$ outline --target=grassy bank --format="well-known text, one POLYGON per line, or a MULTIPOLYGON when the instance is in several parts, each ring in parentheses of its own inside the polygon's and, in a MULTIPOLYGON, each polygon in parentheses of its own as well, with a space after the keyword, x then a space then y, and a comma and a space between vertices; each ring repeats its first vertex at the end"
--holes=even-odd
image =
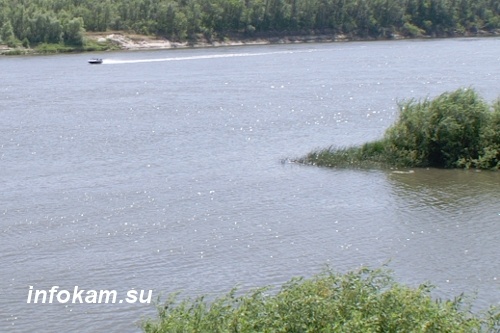
POLYGON ((359 146, 346 148, 330 147, 312 152, 296 161, 302 163, 330 167, 420 167, 500 169, 500 99, 489 106, 473 89, 460 89, 450 93, 445 93, 432 100, 427 99, 422 101, 410 100, 399 103, 399 118, 385 133, 382 139, 359 146))
POLYGON ((0 55, 25 55, 48 54, 66 53, 87 52, 93 52, 115 50, 121 49, 121 46, 109 41, 98 42, 95 38, 90 37, 85 39, 85 41, 81 46, 67 45, 63 43, 41 43, 29 46, 15 45, 8 46, 6 45, 0 49, 0 55))
POLYGON ((226 295, 209 302, 202 297, 177 303, 172 300, 158 307, 158 318, 145 320, 141 325, 144 332, 148 333, 173 332, 238 332, 242 333, 269 332, 348 332, 352 333, 385 332, 497 332, 500 327, 500 312, 492 308, 485 314, 472 314, 466 302, 460 297, 447 301, 434 300, 430 295, 430 288, 425 285, 412 288, 394 282, 388 271, 363 269, 357 271, 340 274, 328 271, 308 279, 293 279, 283 285, 278 292, 270 292, 265 288, 257 290, 241 296, 235 296, 234 291, 226 295))

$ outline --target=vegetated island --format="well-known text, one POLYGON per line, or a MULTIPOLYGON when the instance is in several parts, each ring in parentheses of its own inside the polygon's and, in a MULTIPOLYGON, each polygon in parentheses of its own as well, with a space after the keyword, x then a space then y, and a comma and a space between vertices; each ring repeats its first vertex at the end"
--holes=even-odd
POLYGON ((107 0, 32 0, 28 1, 0 0, 0 54, 53 53, 57 52, 98 51, 117 49, 166 48, 204 46, 233 45, 253 43, 282 43, 438 37, 479 36, 500 35, 500 7, 496 0, 460 0, 456 1, 412 0, 326 0, 319 1, 301 0, 134 0, 127 1, 107 0))
POLYGON ((432 287, 425 284, 413 288, 394 282, 391 274, 387 270, 363 268, 343 274, 338 274, 328 270, 309 279, 295 278, 284 284, 277 292, 268 288, 257 289, 241 296, 235 296, 235 289, 226 295, 207 302, 203 296, 195 299, 176 302, 173 296, 164 304, 158 304, 158 318, 142 320, 141 327, 145 333, 190 332, 238 332, 243 333, 266 332, 336 332, 340 333, 393 332, 433 332, 448 333, 497 332, 500 327, 500 311, 492 307, 475 314, 470 311, 471 303, 463 295, 451 300, 436 300, 430 294, 432 287))
POLYGON ((311 152, 305 156, 293 161, 300 163, 328 167, 353 168, 396 167, 476 168, 481 169, 500 170, 500 98, 490 105, 483 100, 474 89, 459 89, 453 92, 444 93, 432 100, 426 99, 421 101, 411 100, 404 101, 399 103, 399 117, 393 125, 387 129, 382 139, 359 146, 342 148, 330 147, 311 152))

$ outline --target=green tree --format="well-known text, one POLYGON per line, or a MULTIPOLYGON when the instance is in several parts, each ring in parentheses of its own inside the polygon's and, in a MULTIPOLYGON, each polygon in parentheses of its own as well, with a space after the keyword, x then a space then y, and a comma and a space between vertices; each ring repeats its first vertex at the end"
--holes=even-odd
POLYGON ((62 41, 62 37, 63 31, 61 24, 58 20, 53 13, 47 13, 37 12, 29 21, 29 25, 27 35, 28 40, 32 43, 58 43, 62 41))
POLYGON ((17 46, 19 41, 16 38, 14 34, 12 25, 10 21, 6 21, 2 26, 0 30, 0 38, 2 42, 6 44, 10 47, 14 47, 17 46))
POLYGON ((373 37, 388 37, 395 33, 412 37, 424 35, 444 36, 467 32, 475 33, 481 30, 493 31, 500 28, 500 1, 494 0, 290 0, 93 0, 0 0, 0 27, 9 20, 12 26, 14 35, 17 40, 28 39, 30 43, 40 43, 45 42, 56 43, 69 38, 65 36, 67 23, 76 18, 82 18, 86 31, 105 31, 109 29, 126 30, 142 33, 163 35, 170 38, 183 39, 201 34, 208 37, 217 36, 221 37, 234 33, 295 34, 317 32, 329 32, 342 33, 350 36, 373 37))
POLYGON ((83 26, 84 26, 83 18, 79 17, 71 20, 64 25, 64 40, 65 44, 77 46, 82 46, 84 42, 84 38, 83 36, 84 30, 83 26))

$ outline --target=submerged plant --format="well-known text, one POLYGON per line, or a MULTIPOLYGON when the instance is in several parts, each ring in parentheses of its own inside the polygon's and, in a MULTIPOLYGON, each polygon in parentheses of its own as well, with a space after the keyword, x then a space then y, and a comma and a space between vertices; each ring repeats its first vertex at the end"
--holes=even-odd
POLYGON ((370 142, 358 147, 353 147, 339 148, 331 147, 310 152, 309 154, 304 157, 294 160, 295 162, 320 166, 333 167, 367 168, 375 166, 382 166, 388 164, 385 157, 385 142, 381 140, 379 141, 370 142))

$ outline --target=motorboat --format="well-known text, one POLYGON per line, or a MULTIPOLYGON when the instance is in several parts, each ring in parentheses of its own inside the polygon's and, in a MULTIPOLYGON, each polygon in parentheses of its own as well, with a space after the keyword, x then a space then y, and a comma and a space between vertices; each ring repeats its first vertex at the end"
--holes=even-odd
POLYGON ((87 61, 89 62, 87 63, 92 64, 102 64, 103 60, 100 58, 93 58, 87 61))

